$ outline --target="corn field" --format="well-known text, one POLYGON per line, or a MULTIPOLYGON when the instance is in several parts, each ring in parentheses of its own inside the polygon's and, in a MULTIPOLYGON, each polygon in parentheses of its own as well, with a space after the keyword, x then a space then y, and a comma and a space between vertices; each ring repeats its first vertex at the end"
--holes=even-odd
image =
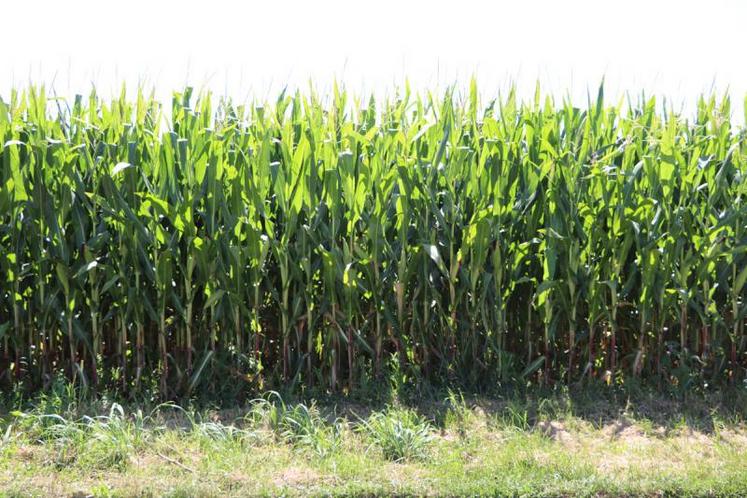
POLYGON ((337 88, 326 98, 311 92, 279 95, 273 103, 240 105, 188 89, 174 94, 170 111, 145 91, 105 100, 94 93, 65 101, 36 86, 13 92, 0 105, 0 380, 39 388, 60 374, 87 386, 113 386, 129 392, 152 384, 165 396, 231 388, 251 390, 281 385, 337 391, 357 388, 395 368, 408 378, 480 386, 503 382, 572 383, 595 377, 616 383, 639 377, 677 384, 741 382, 745 376, 745 281, 747 277, 747 143, 744 129, 733 126, 729 98, 701 97, 692 116, 679 115, 643 96, 609 105, 601 88, 584 109, 540 95, 521 102, 512 91, 491 102, 481 102, 473 82, 468 91, 414 95, 406 87, 386 101, 356 98, 337 88))

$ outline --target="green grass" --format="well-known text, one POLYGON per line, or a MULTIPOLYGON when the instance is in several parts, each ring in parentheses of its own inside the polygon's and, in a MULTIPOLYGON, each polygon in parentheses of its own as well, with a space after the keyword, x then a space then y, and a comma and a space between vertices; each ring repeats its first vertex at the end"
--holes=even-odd
POLYGON ((147 415, 106 402, 80 403, 51 418, 35 403, 5 414, 0 449, 0 496, 184 496, 330 495, 349 496, 394 495, 466 496, 744 496, 747 491, 747 462, 744 458, 747 433, 743 415, 712 399, 694 398, 686 402, 649 395, 619 401, 557 393, 543 396, 539 402, 528 396, 488 398, 449 393, 446 397, 408 406, 399 403, 362 413, 360 405, 339 400, 334 404, 284 402, 275 394, 229 410, 198 410, 162 404, 147 415), (97 411, 104 415, 80 415, 97 411), (645 416, 656 412, 658 419, 645 416))
POLYGON ((386 459, 399 462, 408 460, 425 459, 428 455, 428 447, 431 442, 431 426, 417 414, 411 410, 389 408, 385 411, 372 413, 367 420, 362 420, 359 424, 359 430, 366 435, 371 444, 378 448, 386 459))

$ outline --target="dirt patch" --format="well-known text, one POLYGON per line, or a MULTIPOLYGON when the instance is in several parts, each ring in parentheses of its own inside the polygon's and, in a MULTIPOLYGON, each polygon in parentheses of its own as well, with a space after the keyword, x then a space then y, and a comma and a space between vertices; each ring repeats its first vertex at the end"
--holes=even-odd
POLYGON ((276 486, 281 487, 287 486, 290 487, 305 487, 319 482, 320 477, 318 473, 309 468, 297 467, 290 467, 283 470, 281 474, 274 479, 273 482, 276 486))
POLYGON ((11 473, 8 475, 0 475, 0 487, 4 492, 9 490, 21 493, 25 493, 32 490, 42 496, 65 496, 70 494, 65 483, 58 476, 51 472, 44 474, 40 472, 30 476, 22 476, 11 473))
POLYGON ((694 430, 688 430, 687 432, 681 435, 678 439, 683 440, 685 444, 690 445, 696 445, 702 448, 709 448, 713 446, 713 442, 712 438, 705 434, 701 432, 694 430))
POLYGON ((630 455, 614 455, 606 454, 604 458, 598 461, 596 467, 599 472, 604 475, 615 475, 621 472, 626 472, 631 468, 630 455))
POLYGON ((568 431, 563 423, 559 421, 542 421, 537 423, 536 427, 543 435, 563 444, 572 444, 576 438, 568 431))
POLYGON ((747 448, 747 432, 743 429, 730 428, 719 431, 718 436, 719 440, 728 444, 734 447, 741 448, 747 448))
POLYGON ((43 458, 44 449, 39 446, 19 446, 15 451, 14 457, 19 461, 26 462, 30 462, 42 460, 43 458))
POLYGON ((631 442, 638 442, 648 439, 642 429, 629 421, 625 419, 615 420, 613 423, 607 425, 602 429, 602 433, 610 440, 617 440, 631 442))

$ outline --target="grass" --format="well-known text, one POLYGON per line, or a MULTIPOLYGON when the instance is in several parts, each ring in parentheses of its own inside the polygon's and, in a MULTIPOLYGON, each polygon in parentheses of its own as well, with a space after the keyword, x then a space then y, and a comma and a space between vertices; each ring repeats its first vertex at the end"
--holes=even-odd
POLYGON ((398 401, 363 414, 357 403, 327 400, 321 404, 284 401, 274 394, 230 410, 198 410, 162 404, 147 414, 110 403, 81 403, 53 416, 33 404, 5 414, 0 447, 0 496, 192 496, 333 495, 648 496, 744 496, 747 491, 747 461, 744 457, 747 431, 742 413, 710 399, 694 398, 684 402, 649 394, 613 401, 599 395, 594 403, 588 389, 584 394, 560 393, 549 396, 474 397, 457 393, 407 406, 398 401), (102 410, 102 416, 80 415, 91 410, 102 410))
POLYGON ((373 445, 379 449, 385 459, 398 462, 407 460, 424 459, 428 454, 428 447, 431 440, 431 428, 425 420, 412 410, 390 408, 385 411, 372 413, 367 420, 362 420, 359 425, 360 432, 364 433, 373 445))

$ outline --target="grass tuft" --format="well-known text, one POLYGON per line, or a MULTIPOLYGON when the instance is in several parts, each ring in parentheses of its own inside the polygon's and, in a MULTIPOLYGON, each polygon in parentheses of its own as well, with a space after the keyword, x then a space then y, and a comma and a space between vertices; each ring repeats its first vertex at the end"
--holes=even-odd
POLYGON ((397 461, 410 460, 421 460, 427 457, 430 444, 432 440, 432 428, 430 424, 415 412, 408 409, 390 408, 382 412, 375 412, 366 419, 359 422, 358 429, 361 433, 365 434, 371 444, 379 449, 387 460, 397 461))

